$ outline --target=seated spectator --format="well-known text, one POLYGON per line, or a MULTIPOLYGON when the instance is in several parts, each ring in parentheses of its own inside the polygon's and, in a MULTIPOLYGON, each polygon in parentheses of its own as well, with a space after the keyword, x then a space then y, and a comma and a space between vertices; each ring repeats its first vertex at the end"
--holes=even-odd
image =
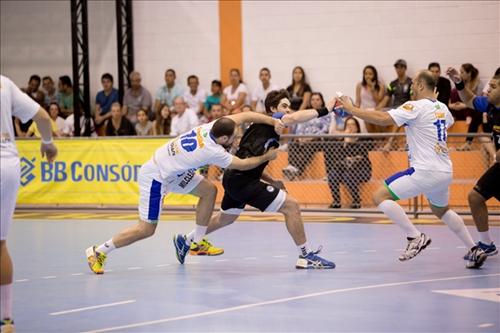
POLYGON ((45 91, 45 99, 44 104, 47 108, 52 103, 57 103, 59 99, 59 94, 56 89, 55 86, 53 79, 49 76, 46 76, 42 78, 42 84, 43 88, 45 91))
POLYGON ((220 103, 222 96, 222 86, 221 81, 217 80, 213 80, 211 84, 211 91, 212 95, 209 95, 206 100, 204 104, 204 114, 207 119, 211 118, 207 116, 210 113, 212 105, 216 104, 220 104, 220 103))
POLYGON ((61 117, 66 118, 74 112, 74 103, 73 88, 72 83, 70 77, 65 75, 59 78, 59 97, 58 104, 61 109, 61 117))
POLYGON ((45 94, 39 89, 41 84, 41 77, 35 74, 30 77, 27 88, 20 89, 24 92, 29 96, 36 102, 43 107, 45 106, 45 94))
POLYGON ((165 81, 165 85, 158 88, 155 98, 154 111, 156 112, 162 109, 166 104, 170 108, 172 108, 174 103, 174 99, 179 96, 184 96, 184 89, 179 85, 175 84, 176 74, 173 69, 167 69, 164 77, 165 81))
MULTIPOLYGON (((359 188, 361 183, 367 182, 371 179, 372 167, 368 152, 372 149, 373 143, 369 140, 353 137, 346 137, 340 141, 328 141, 328 147, 325 151, 325 166, 327 171, 328 183, 333 199, 330 208, 341 208, 340 183, 342 183, 346 186, 352 197, 352 202, 349 208, 361 208, 361 202, 359 188)), ((346 120, 344 134, 349 134, 360 133, 360 128, 359 123, 354 117, 350 117, 346 120)))
POLYGON ((113 87, 113 77, 110 73, 106 73, 101 76, 101 83, 103 87, 103 90, 98 92, 96 96, 95 115, 95 123, 98 129, 103 126, 104 122, 112 116, 110 112, 112 103, 119 102, 119 94, 118 90, 113 87))
POLYGON ((170 111, 168 106, 165 105, 160 111, 156 113, 156 115, 155 119, 153 123, 153 135, 170 135, 171 129, 172 115, 170 111))
MULTIPOLYGON (((362 108, 375 110, 377 106, 382 100, 384 98, 385 90, 382 83, 378 80, 378 73, 375 67, 371 65, 367 65, 363 70, 363 77, 361 82, 356 85, 356 96, 355 105, 362 108)), ((368 132, 373 133, 381 132, 385 130, 385 127, 372 124, 365 124, 364 120, 357 119, 361 126, 366 128, 368 132)))
POLYGON ((436 62, 433 62, 428 65, 428 69, 433 75, 436 81, 436 91, 438 94, 437 100, 448 106, 450 98, 451 90, 451 85, 449 80, 441 76, 441 71, 440 64, 436 62))
MULTIPOLYGON (((92 118, 85 118, 82 114, 79 118, 80 126, 80 136, 97 137, 97 132, 96 134, 94 123, 92 118)), ((70 114, 65 120, 64 128, 62 130, 62 136, 71 137, 75 137, 75 121, 74 114, 70 114)))
POLYGON ((137 114, 138 123, 135 126, 135 131, 138 136, 148 136, 153 134, 153 124, 149 119, 146 110, 141 109, 137 114))
POLYGON ((129 74, 130 83, 130 87, 125 91, 123 101, 123 113, 131 123, 135 124, 137 121, 137 112, 141 109, 147 110, 149 114, 151 109, 152 101, 151 95, 147 89, 141 85, 141 76, 139 72, 135 71, 129 74))
POLYGON ((189 108, 193 109, 200 119, 203 115, 203 106, 206 100, 207 95, 204 89, 199 88, 199 78, 195 75, 190 75, 187 80, 189 89, 184 94, 184 98, 189 108))
POLYGON ((106 136, 129 136, 136 135, 135 131, 134 126, 127 117, 123 116, 123 112, 119 103, 113 103, 111 107, 111 112, 112 116, 107 120, 105 124, 106 132, 106 136))
POLYGON ((171 130, 171 135, 176 136, 184 133, 198 126, 199 122, 198 118, 194 110, 188 108, 185 102, 183 97, 180 96, 175 98, 174 103, 174 108, 175 114, 172 119, 171 130))
MULTIPOLYGON (((26 137, 32 137, 41 138, 41 135, 37 126, 36 122, 32 122, 27 132, 26 137)), ((52 118, 50 120, 52 132, 53 137, 59 137, 61 136, 61 132, 59 131, 57 126, 55 122, 52 118)))
POLYGON ((212 104, 211 109, 208 113, 208 114, 203 117, 206 118, 206 122, 210 122, 218 119, 228 114, 224 107, 220 104, 216 103, 217 104, 212 104))
POLYGON ((241 108, 241 112, 252 112, 255 110, 249 105, 243 105, 241 108))
POLYGON ((267 95, 270 91, 276 90, 280 90, 278 86, 270 82, 271 76, 270 70, 265 67, 260 70, 259 74, 259 78, 261 82, 254 90, 252 94, 251 103, 251 108, 255 111, 261 113, 266 113, 264 102, 267 95))
POLYGON ((239 69, 234 68, 230 70, 230 85, 224 88, 221 103, 228 111, 230 115, 241 112, 240 108, 245 104, 250 104, 249 99, 247 86, 242 81, 239 69))
MULTIPOLYGON (((283 173, 288 179, 292 180, 302 175, 305 169, 313 159, 315 153, 322 150, 323 146, 323 138, 298 138, 289 142, 288 147, 288 165, 283 169, 283 173)), ((295 131, 295 135, 312 135, 327 134, 328 132, 331 120, 330 115, 313 119, 307 122, 298 124, 295 131)), ((314 92, 311 96, 311 108, 318 109, 325 107, 325 103, 322 94, 318 92, 314 92)))
POLYGON ((293 69, 292 76, 292 83, 286 89, 290 97, 290 106, 291 110, 296 111, 306 109, 310 103, 311 93, 312 91, 310 86, 307 82, 306 75, 304 70, 301 66, 297 66, 293 69))
POLYGON ((54 102, 49 104, 48 110, 51 118, 55 123, 59 133, 61 137, 62 133, 62 132, 65 126, 65 120, 61 117, 60 116, 60 108, 58 104, 54 102))

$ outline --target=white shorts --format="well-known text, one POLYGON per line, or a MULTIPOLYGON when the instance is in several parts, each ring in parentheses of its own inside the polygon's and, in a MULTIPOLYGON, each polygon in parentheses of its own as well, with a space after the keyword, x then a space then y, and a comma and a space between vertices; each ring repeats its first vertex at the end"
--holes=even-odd
POLYGON ((0 164, 1 173, 0 176, 0 212, 0 240, 6 240, 8 232, 12 223, 14 210, 15 210, 17 194, 20 184, 20 160, 16 155, 11 157, 2 157, 0 164))
POLYGON ((417 170, 413 168, 409 168, 409 169, 396 173, 385 180, 385 185, 395 200, 406 199, 414 197, 421 194, 424 194, 432 205, 438 207, 445 207, 448 205, 449 193, 449 187, 452 181, 452 173, 448 172, 424 170, 417 170))
POLYGON ((138 177, 139 191, 140 196, 139 201, 139 213, 141 220, 151 223, 157 223, 161 212, 164 196, 169 192, 185 194, 190 193, 205 177, 195 173, 195 170, 191 170, 167 179, 162 179, 158 167, 153 160, 148 160, 140 169, 138 177))

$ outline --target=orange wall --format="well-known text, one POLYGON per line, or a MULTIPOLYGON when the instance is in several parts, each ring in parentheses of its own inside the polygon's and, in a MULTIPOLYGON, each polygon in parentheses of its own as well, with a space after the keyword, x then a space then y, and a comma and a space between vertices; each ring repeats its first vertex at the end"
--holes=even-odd
POLYGON ((241 0, 219 0, 219 19, 220 41, 220 77, 224 88, 229 84, 229 70, 232 68, 238 68, 243 75, 242 60, 242 28, 241 5, 241 0))

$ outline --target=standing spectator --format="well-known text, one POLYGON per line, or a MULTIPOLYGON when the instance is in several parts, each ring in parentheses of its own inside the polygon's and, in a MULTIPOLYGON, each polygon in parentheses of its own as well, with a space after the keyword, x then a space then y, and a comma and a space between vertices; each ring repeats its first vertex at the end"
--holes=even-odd
POLYGON ((47 107, 52 103, 57 103, 59 99, 59 95, 55 87, 55 85, 53 80, 50 76, 46 76, 42 78, 42 86, 45 91, 45 99, 44 103, 47 107))
POLYGON ((59 97, 58 104, 61 109, 61 114, 63 118, 66 118, 74 112, 74 103, 73 88, 72 83, 70 77, 66 75, 59 77, 59 97))
POLYGON ((50 117, 55 123, 59 132, 59 134, 61 134, 65 126, 65 120, 61 117, 60 116, 60 109, 59 105, 55 102, 53 102, 49 104, 49 109, 48 107, 50 117))
POLYGON ((388 84, 386 90, 386 95, 379 104, 377 108, 381 108, 389 106, 392 108, 396 108, 403 104, 411 99, 411 89, 412 79, 406 75, 407 68, 407 64, 405 60, 400 59, 395 62, 394 66, 397 74, 397 78, 388 84))
POLYGON ((176 136, 187 132, 198 125, 199 121, 197 116, 194 110, 187 108, 186 103, 181 95, 175 98, 174 103, 175 117, 174 115, 172 119, 171 130, 171 135, 176 136))
POLYGON ((436 62, 431 62, 428 66, 428 70, 432 73, 436 81, 436 91, 438 94, 437 100, 448 106, 451 92, 451 85, 449 80, 441 76, 441 71, 440 64, 436 62))
POLYGON ((213 80, 211 83, 211 91, 212 95, 209 95, 206 100, 204 104, 204 114, 207 119, 210 119, 209 115, 211 110, 212 105, 216 104, 220 104, 222 96, 222 85, 221 81, 217 80, 213 80))
POLYGON ((136 133, 133 124, 129 121, 127 117, 124 117, 121 109, 121 105, 117 102, 112 104, 111 108, 111 112, 112 116, 106 122, 106 136, 127 136, 136 135, 136 133))
MULTIPOLYGON (((288 146, 288 165, 282 170, 284 175, 289 179, 292 180, 296 177, 302 175, 305 169, 311 162, 316 152, 321 151, 323 146, 321 138, 301 138, 297 139, 293 139, 288 146)), ((329 115, 313 119, 306 122, 297 124, 295 134, 300 135, 312 135, 327 134, 331 120, 330 115, 329 115)), ((315 92, 311 94, 311 108, 318 110, 325 107, 324 98, 320 92, 315 92)))
POLYGON ((240 112, 240 108, 244 105, 249 104, 248 90, 245 84, 243 83, 239 69, 234 68, 230 70, 230 85, 224 88, 221 103, 229 112, 230 115, 240 112))
POLYGON ((38 88, 40 88, 41 80, 40 76, 35 74, 30 77, 27 88, 20 89, 24 92, 31 98, 40 105, 44 105, 45 101, 45 94, 38 88))
POLYGON ((95 117, 95 124, 97 125, 97 129, 102 128, 105 121, 111 117, 110 109, 113 103, 119 102, 119 94, 118 90, 113 87, 113 77, 110 73, 106 73, 101 76, 101 83, 103 87, 103 90, 98 92, 96 96, 95 117))
POLYGON ((189 90, 184 93, 184 98, 189 108, 193 109, 200 118, 203 114, 203 106, 207 98, 207 94, 204 89, 199 88, 199 78, 195 75, 190 75, 187 80, 189 90))
MULTIPOLYGON (((352 201, 350 208, 361 208, 361 199, 359 189, 361 183, 369 181, 371 177, 372 169, 371 161, 369 159, 369 152, 372 148, 372 143, 366 139, 354 137, 346 137, 341 141, 330 141, 328 149, 325 150, 325 161, 328 178, 328 183, 333 199, 330 208, 341 208, 340 183, 344 183, 351 195, 352 201)), ((355 134, 360 133, 360 129, 359 122, 353 117, 349 117, 345 123, 344 134, 355 134)))
POLYGON ((153 128, 152 123, 149 119, 146 110, 142 109, 138 111, 137 117, 138 121, 136 125, 135 126, 135 131, 138 136, 148 136, 153 134, 153 128))
MULTIPOLYGON (((363 77, 361 82, 356 85, 356 99, 355 103, 357 107, 361 107, 370 110, 374 110, 384 97, 384 93, 385 93, 383 85, 378 78, 378 73, 375 67, 371 65, 367 65, 363 70, 363 77)), ((371 133, 384 131, 384 127, 372 124, 366 124, 362 119, 357 119, 362 129, 365 129, 371 133)))
POLYGON ((155 119, 153 123, 153 135, 170 135, 171 129, 172 116, 168 106, 164 106, 160 111, 156 113, 156 115, 155 119))
POLYGON ((183 88, 175 83, 176 75, 175 71, 172 69, 167 69, 164 77, 165 81, 165 85, 160 87, 157 91, 156 95, 155 100, 154 110, 155 112, 159 110, 165 105, 172 109, 174 103, 174 99, 179 96, 183 96, 184 94, 183 88))
POLYGON ((137 122, 137 113, 140 109, 144 109, 150 112, 152 103, 151 93, 144 87, 141 84, 141 76, 139 72, 134 71, 129 75, 130 83, 130 88, 127 89, 124 95, 123 102, 123 114, 128 118, 130 122, 135 123, 137 122))
POLYGON ((286 89, 290 97, 290 110, 296 111, 306 109, 310 102, 311 94, 312 91, 310 86, 307 82, 306 75, 304 70, 301 66, 297 66, 293 69, 292 76, 292 83, 286 89))
POLYGON ((269 92, 275 90, 279 90, 278 86, 270 82, 271 76, 270 70, 265 67, 260 70, 259 74, 259 78, 261 82, 261 85, 259 85, 253 90, 251 105, 253 110, 260 113, 266 113, 264 102, 266 97, 269 92))

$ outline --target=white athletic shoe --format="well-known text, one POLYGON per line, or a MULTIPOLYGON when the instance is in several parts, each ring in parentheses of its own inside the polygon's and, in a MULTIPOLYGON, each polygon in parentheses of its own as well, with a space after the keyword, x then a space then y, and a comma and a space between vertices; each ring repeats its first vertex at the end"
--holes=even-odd
POLYGON ((406 248, 404 252, 400 255, 399 260, 401 261, 405 261, 413 258, 424 249, 431 243, 431 239, 425 234, 421 232, 421 235, 413 239, 408 239, 408 243, 406 248))

